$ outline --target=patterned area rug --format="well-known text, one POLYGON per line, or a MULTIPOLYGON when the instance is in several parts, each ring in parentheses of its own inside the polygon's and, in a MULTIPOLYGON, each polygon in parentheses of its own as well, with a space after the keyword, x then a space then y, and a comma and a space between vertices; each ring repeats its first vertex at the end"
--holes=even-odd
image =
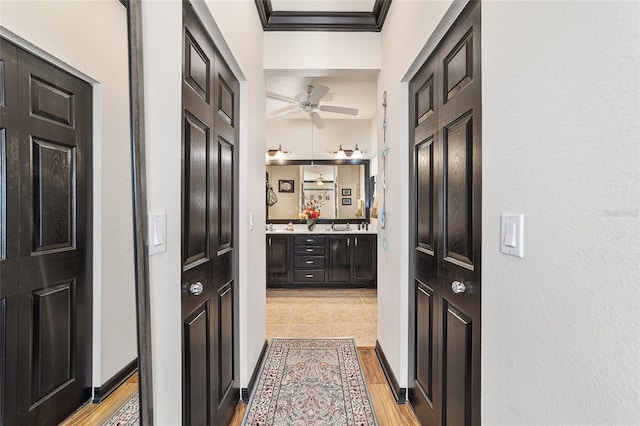
POLYGON ((243 425, 253 426, 260 425, 377 425, 364 378, 355 343, 354 338, 332 339, 287 339, 273 338, 261 369, 261 373, 254 393, 251 398, 243 420, 243 425))
POLYGON ((111 416, 103 426, 135 426, 139 425, 139 402, 138 393, 136 392, 128 399, 118 411, 111 416))

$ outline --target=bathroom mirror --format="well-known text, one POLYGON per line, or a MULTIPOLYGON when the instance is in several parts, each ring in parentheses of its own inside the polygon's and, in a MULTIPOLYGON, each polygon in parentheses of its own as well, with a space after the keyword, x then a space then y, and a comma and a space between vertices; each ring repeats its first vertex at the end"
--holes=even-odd
POLYGON ((372 200, 372 191, 369 174, 369 160, 291 160, 289 161, 268 162, 266 169, 267 223, 284 223, 299 221, 298 215, 306 201, 315 202, 321 212, 320 223, 368 222, 372 200))

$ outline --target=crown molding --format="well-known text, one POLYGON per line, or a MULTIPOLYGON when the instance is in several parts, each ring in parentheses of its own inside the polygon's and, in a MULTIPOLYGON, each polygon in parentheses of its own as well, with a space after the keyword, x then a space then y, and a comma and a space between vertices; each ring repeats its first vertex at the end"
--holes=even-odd
POLYGON ((392 0, 375 0, 372 12, 319 12, 273 11, 271 0, 255 0, 256 6, 264 31, 325 31, 348 32, 380 32, 392 0))

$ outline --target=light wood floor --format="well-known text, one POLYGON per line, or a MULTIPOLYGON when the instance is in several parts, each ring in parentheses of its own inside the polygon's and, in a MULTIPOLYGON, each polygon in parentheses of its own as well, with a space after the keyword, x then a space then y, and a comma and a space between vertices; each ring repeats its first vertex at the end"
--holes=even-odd
POLYGON ((107 421, 138 389, 138 376, 137 373, 133 375, 124 383, 119 387, 100 404, 95 404, 90 402, 81 408, 61 424, 63 426, 76 426, 101 425, 107 421))

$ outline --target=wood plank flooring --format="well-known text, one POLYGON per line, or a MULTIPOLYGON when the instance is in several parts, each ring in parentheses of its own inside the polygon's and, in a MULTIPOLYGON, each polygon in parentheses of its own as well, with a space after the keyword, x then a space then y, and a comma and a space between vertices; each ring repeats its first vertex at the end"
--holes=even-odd
POLYGON ((76 426, 101 425, 107 421, 138 389, 138 374, 136 373, 120 386, 100 404, 95 404, 91 402, 87 403, 61 424, 63 426, 76 426))

